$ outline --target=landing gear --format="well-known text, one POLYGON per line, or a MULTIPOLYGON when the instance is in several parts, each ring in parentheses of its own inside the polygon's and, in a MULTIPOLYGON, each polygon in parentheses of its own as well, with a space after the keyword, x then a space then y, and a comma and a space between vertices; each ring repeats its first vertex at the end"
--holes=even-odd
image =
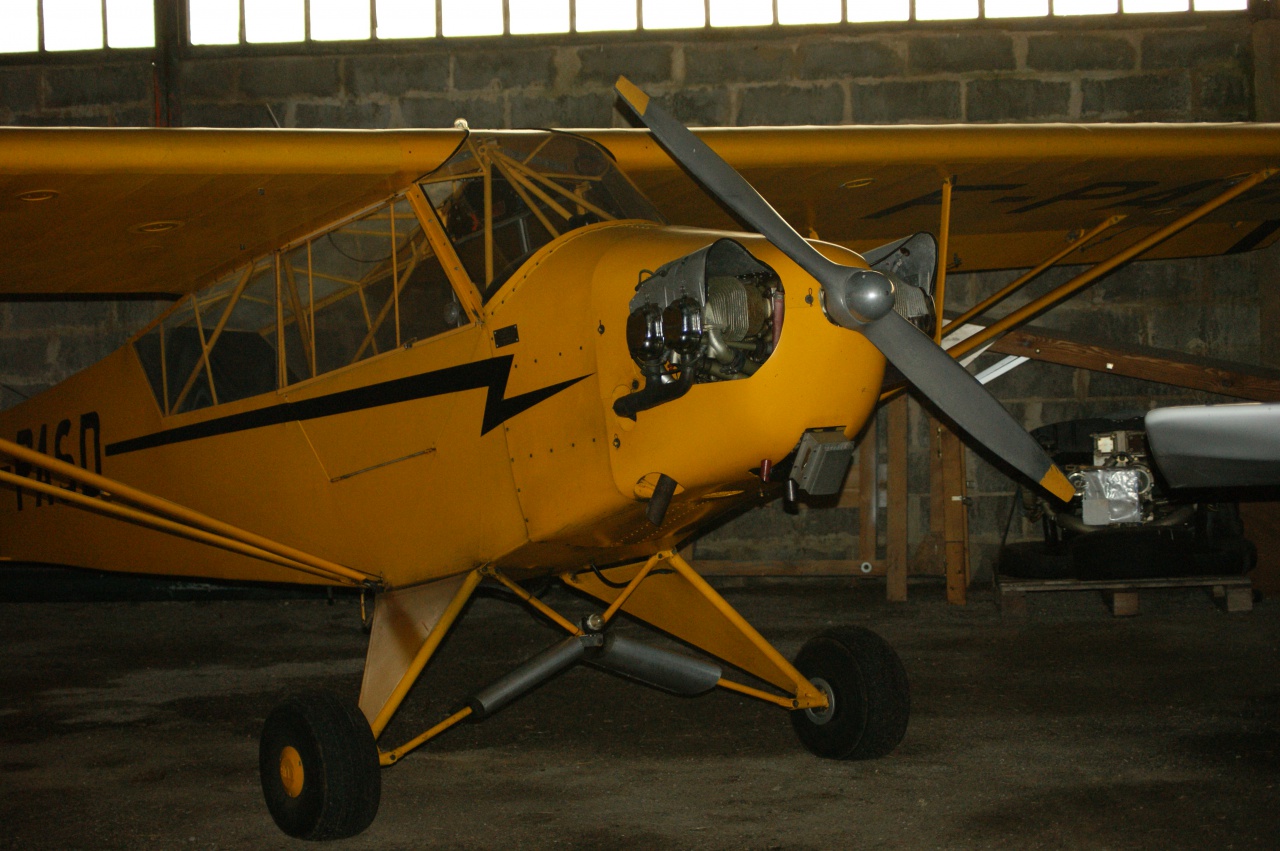
POLYGON ((378 751, 367 719, 356 706, 325 692, 294 695, 273 710, 267 719, 260 740, 260 772, 264 798, 273 818, 282 831, 298 839, 319 840, 346 838, 362 832, 372 821, 378 809, 380 794, 380 771, 378 751))
POLYGON ((800 709, 790 713, 794 729, 804 746, 818 756, 834 759, 871 759, 887 755, 901 742, 906 730, 910 708, 909 687, 905 671, 897 654, 880 636, 864 628, 853 627, 828 631, 808 641, 797 655, 795 667, 828 697, 828 706, 820 709, 800 709))

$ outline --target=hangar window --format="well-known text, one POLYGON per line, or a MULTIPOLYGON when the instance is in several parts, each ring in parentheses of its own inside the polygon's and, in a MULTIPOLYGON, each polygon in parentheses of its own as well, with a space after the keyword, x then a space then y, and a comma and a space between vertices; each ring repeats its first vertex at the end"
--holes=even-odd
POLYGON ((608 155, 592 142, 569 134, 549 133, 504 137, 471 134, 455 155, 421 184, 472 281, 476 283, 486 300, 536 251, 560 235, 597 222, 624 219, 661 220, 657 211, 614 166, 608 155))
POLYGON ((154 47, 155 42, 154 17, 154 0, 29 0, 6 0, 0 7, 0 53, 83 50, 89 49, 154 47))
MULTIPOLYGON (((196 45, 346 41, 445 37, 715 27, 736 27, 987 18, 991 19, 1128 13, 1248 10, 1248 0, 705 0, 640 0, 639 4, 614 0, 188 0, 187 17, 189 42, 196 45)), ((5 0, 0 5, 0 53, 49 52, 74 50, 148 48, 156 46, 155 0, 5 0)))
MULTIPOLYGON (((612 0, 279 0, 189 0, 190 41, 194 44, 217 44, 513 35, 525 34, 827 24, 898 21, 1036 17, 1149 12, 1247 10, 1249 0, 641 0, 637 3, 612 0)), ((114 0, 118 2, 148 3, 152 0, 114 0)), ((86 2, 90 0, 44 0, 48 2, 86 2)))

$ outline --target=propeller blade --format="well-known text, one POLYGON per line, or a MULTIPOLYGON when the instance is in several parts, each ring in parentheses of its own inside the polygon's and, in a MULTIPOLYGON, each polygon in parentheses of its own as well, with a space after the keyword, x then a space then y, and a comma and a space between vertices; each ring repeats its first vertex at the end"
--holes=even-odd
POLYGON ((888 278, 878 272, 844 266, 825 258, 791 227, 745 179, 682 124, 650 100, 643 91, 622 76, 615 87, 620 98, 651 131, 659 143, 717 199, 814 278, 822 289, 824 310, 834 323, 864 334, 900 372, 959 427, 1026 476, 1063 501, 1069 501, 1076 491, 1039 445, 987 390, 933 341, 893 311, 893 288, 888 278))

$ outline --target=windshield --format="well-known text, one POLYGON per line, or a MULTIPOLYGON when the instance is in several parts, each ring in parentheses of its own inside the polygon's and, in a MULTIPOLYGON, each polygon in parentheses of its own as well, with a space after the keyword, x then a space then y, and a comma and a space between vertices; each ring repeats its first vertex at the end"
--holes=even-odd
POLYGON ((560 235, 596 222, 626 219, 661 221, 658 213, 617 168, 605 151, 587 140, 567 134, 545 133, 514 136, 471 135, 448 162, 420 183, 472 280, 479 286, 486 301, 530 255, 560 235))

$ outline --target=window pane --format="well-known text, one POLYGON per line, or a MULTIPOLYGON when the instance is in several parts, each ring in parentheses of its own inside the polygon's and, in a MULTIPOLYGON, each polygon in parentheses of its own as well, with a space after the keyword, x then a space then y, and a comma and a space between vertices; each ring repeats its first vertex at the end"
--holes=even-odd
POLYGON ((38 34, 37 0, 14 0, 4 6, 5 17, 4 26, 0 26, 0 53, 35 51, 39 49, 38 34))
POLYGON ((202 327, 197 325, 193 305, 193 299, 189 296, 182 301, 177 309, 163 322, 164 357, 167 391, 167 408, 172 414, 182 410, 192 410, 213 405, 211 389, 203 363, 203 340, 202 327), (182 409, 177 408, 175 404, 181 395, 182 409))
POLYGON ((985 15, 989 18, 999 18, 1047 16, 1049 12, 1049 0, 985 0, 985 15))
POLYGON ((370 0, 310 0, 311 28, 311 37, 315 40, 345 40, 368 39, 370 35, 370 0))
POLYGON ((155 43, 154 32, 154 11, 153 0, 107 0, 107 44, 112 48, 153 47, 155 43))
POLYGON ((303 0, 244 0, 246 40, 251 43, 274 43, 303 41, 305 34, 303 0))
POLYGON ((705 10, 702 3, 685 0, 643 0, 642 11, 644 29, 691 28, 705 26, 705 10))
POLYGON ((399 297, 400 343, 405 344, 426 339, 468 323, 470 319, 458 300, 441 264, 428 243, 409 202, 401 198, 394 206, 398 279, 401 289, 399 297))
POLYGON ((771 25, 773 21, 773 0, 711 0, 711 26, 750 26, 771 25))
POLYGON ((613 165, 611 159, 591 143, 571 135, 497 137, 473 134, 452 158, 421 184, 464 267, 487 299, 537 251, 559 235, 597 222, 634 218, 659 221, 658 214, 613 165))
POLYGON ((1189 0, 1123 0, 1123 11, 1133 13, 1179 11, 1189 11, 1189 0))
POLYGON ((581 32, 620 30, 632 30, 637 28, 636 7, 634 3, 620 2, 616 0, 576 0, 576 31, 581 32))
POLYGON ((512 34, 565 33, 569 31, 569 0, 509 0, 510 30, 512 34))
POLYGON ((385 207, 311 241, 310 281, 299 285, 314 302, 313 312, 316 374, 340 368, 394 348, 397 342, 392 287, 392 250, 389 207, 385 207))
POLYGON ((1079 15, 1102 14, 1112 14, 1118 11, 1117 0, 1053 0, 1053 15, 1079 15))
POLYGON ((101 0, 44 0, 43 7, 44 33, 44 45, 47 50, 71 50, 103 48, 103 29, 101 0))
MULTIPOLYGON (((211 343, 210 365, 219 404, 272 392, 277 388, 276 291, 274 255, 258 262, 220 331, 211 343)), ((224 313, 220 309, 214 321, 220 321, 224 313)), ((243 269, 235 282, 239 286, 243 269)), ((206 326, 206 336, 211 330, 206 326)))
POLYGON ((207 366, 203 354, 221 310, 234 283, 233 278, 225 278, 213 286, 182 301, 178 309, 164 321, 164 351, 167 385, 168 409, 171 414, 201 409, 215 404, 207 366), (194 308, 198 304, 200 309, 198 317, 194 308))
POLYGON ((308 244, 304 244, 281 256, 281 272, 279 286, 279 295, 285 343, 286 381, 291 384, 310 378, 316 375, 314 353, 315 338, 310 321, 310 308, 313 287, 310 273, 308 244))
POLYGON ((1194 5, 1194 10, 1199 11, 1238 10, 1247 10, 1248 6, 1248 0, 1195 0, 1194 5))
POLYGON ((189 16, 190 36, 192 44, 235 44, 239 42, 240 17, 238 0, 189 0, 189 16))
POLYGON ((431 37, 436 35, 435 4, 429 0, 376 0, 377 28, 377 38, 385 39, 431 37))
POLYGON ((442 29, 445 36, 502 35, 503 29, 502 0, 442 0, 442 29))
POLYGON ((910 11, 909 0, 848 0, 847 19, 852 22, 903 21, 908 20, 910 11))
POLYGON ((918 20, 941 20, 978 18, 978 0, 916 0, 916 16, 918 20))
POLYGON ((836 23, 841 21, 842 12, 840 0, 778 0, 778 16, 780 24, 803 24, 836 23))

